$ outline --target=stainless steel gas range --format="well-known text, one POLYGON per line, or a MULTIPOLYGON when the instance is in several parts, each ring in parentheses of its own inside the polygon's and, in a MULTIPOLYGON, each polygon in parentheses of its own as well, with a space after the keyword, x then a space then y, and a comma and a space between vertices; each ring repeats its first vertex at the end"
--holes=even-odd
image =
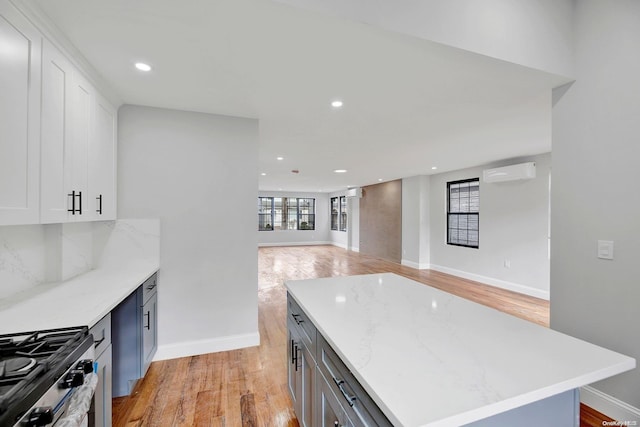
POLYGON ((93 425, 91 409, 94 391, 97 384, 97 376, 94 372, 94 351, 93 338, 86 327, 75 327, 4 335, 0 335, 0 427, 26 426, 42 426, 71 427, 93 425))

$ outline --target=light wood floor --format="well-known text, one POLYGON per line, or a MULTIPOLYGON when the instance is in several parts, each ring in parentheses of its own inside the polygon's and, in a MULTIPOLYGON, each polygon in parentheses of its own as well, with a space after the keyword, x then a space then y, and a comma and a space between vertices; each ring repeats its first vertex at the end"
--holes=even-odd
MULTIPOLYGON (((418 270, 331 246, 301 246, 259 248, 259 328, 261 339, 261 346, 231 351, 156 362, 152 364, 144 380, 140 382, 131 397, 114 399, 113 426, 254 426, 275 427, 298 426, 286 387, 286 291, 283 285, 285 280, 388 272, 392 272, 545 326, 549 324, 549 302, 429 270, 418 270)), ((592 424, 580 424, 584 427, 603 425, 597 417, 592 424)))

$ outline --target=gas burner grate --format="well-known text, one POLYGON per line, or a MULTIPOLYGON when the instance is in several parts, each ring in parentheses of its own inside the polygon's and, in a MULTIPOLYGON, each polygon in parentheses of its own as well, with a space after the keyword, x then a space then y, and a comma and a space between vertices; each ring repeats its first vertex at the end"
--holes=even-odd
POLYGON ((68 357, 88 335, 88 327, 74 327, 12 334, 0 335, 0 418, 19 397, 25 391, 31 392, 38 384, 44 381, 50 382, 55 380, 55 373, 66 370, 68 366, 68 357), (7 361, 17 357, 33 359, 33 366, 20 370, 10 372, 6 370, 7 361))

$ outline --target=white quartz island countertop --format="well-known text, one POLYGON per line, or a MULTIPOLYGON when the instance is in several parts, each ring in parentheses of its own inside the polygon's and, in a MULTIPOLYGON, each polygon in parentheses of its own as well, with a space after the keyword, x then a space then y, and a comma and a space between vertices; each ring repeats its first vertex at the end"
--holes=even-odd
POLYGON ((8 298, 0 300, 0 334, 6 334, 76 326, 93 326, 136 289, 158 269, 158 264, 147 260, 118 268, 108 268, 96 269, 66 281, 40 285, 8 298))
POLYGON ((286 282, 287 289, 375 402, 394 425, 410 427, 463 425, 619 374, 635 367, 635 360, 623 355, 390 273, 293 281, 286 282))

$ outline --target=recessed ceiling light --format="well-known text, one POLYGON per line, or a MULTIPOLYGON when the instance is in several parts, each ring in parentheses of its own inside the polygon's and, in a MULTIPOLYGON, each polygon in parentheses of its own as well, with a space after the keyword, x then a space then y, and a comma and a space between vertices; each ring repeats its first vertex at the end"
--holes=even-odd
POLYGON ((135 64, 135 66, 138 70, 147 72, 151 70, 151 66, 145 63, 139 62, 135 64))
POLYGON ((266 176, 267 174, 263 172, 264 173, 261 173, 262 176, 266 176))
POLYGON ((335 108, 339 108, 343 106, 343 102, 340 100, 335 100, 331 102, 331 106, 335 108))
POLYGON ((436 166, 432 166, 431 169, 433 170, 437 170, 437 167, 436 166))
POLYGON ((378 182, 382 182, 384 180, 380 178, 379 177, 378 182))
POLYGON ((278 160, 282 160, 285 159, 281 156, 278 156, 277 159, 278 160))
POLYGON ((337 169, 333 171, 336 173, 345 173, 348 171, 344 169, 337 169))

